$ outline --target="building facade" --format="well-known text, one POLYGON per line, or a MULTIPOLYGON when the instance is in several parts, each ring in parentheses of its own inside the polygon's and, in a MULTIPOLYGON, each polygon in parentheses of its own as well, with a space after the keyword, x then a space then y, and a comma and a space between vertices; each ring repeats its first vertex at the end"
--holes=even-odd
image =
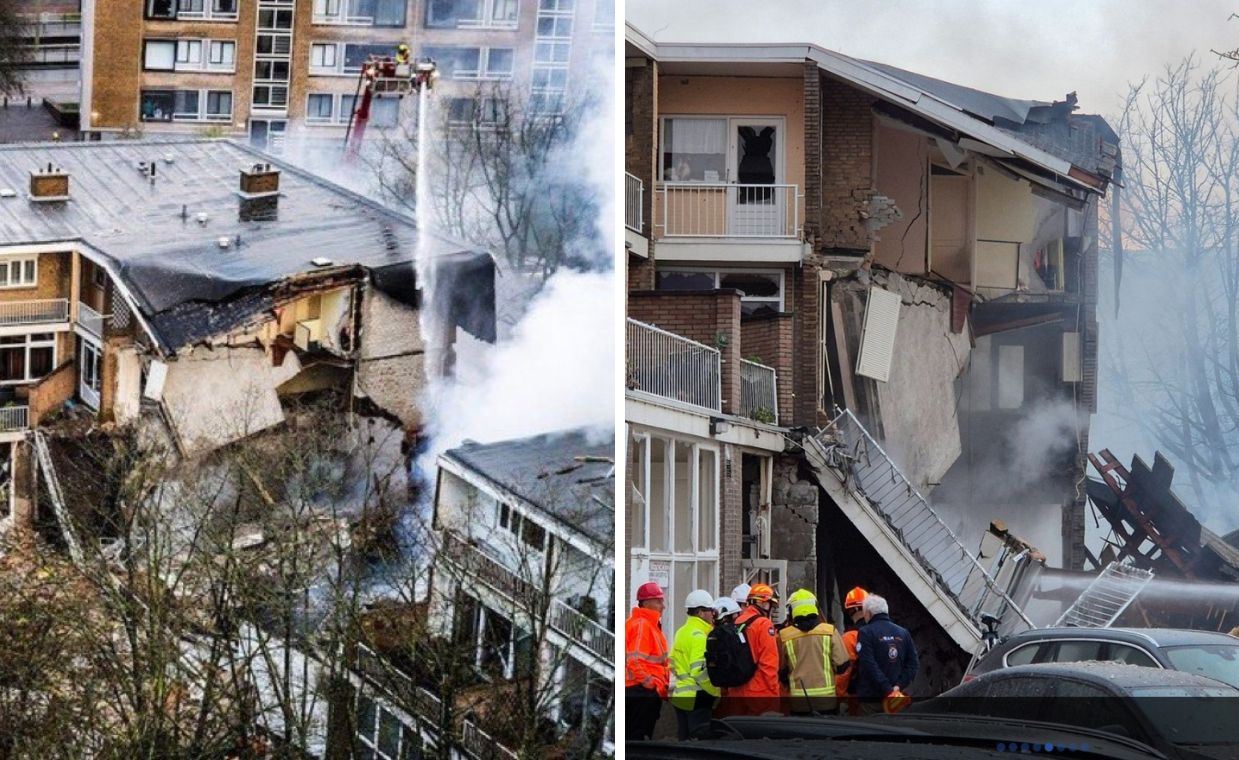
POLYGON ((1082 491, 1089 413, 1095 407, 1097 207, 1118 164, 1117 137, 1100 118, 1075 114, 1074 97, 1058 102, 1015 101, 805 45, 729 46, 656 43, 629 26, 626 50, 627 439, 631 477, 627 534, 631 589, 650 578, 670 588, 672 629, 683 619, 678 602, 694 587, 725 594, 739 581, 774 580, 784 595, 801 585, 816 590, 836 621, 842 621, 840 593, 855 585, 881 589, 927 641, 941 642, 932 658, 954 666, 979 640, 978 612, 1018 606, 1010 572, 979 563, 992 522, 1038 546, 1052 565, 1079 567, 1084 560, 1082 491))
MULTIPOLYGON (((604 50, 608 61, 614 33, 613 4, 605 0, 224 0, 87 0, 83 6, 81 129, 91 140, 141 131, 246 136, 258 147, 278 150, 286 140, 342 140, 353 113, 362 65, 370 55, 393 56, 399 44, 409 44, 415 56, 435 59, 441 71, 438 99, 452 119, 487 119, 484 92, 509 92, 533 113, 551 115, 562 112, 572 87, 582 88, 604 50)), ((405 127, 414 107, 407 97, 376 98, 368 124, 379 129, 405 127)))

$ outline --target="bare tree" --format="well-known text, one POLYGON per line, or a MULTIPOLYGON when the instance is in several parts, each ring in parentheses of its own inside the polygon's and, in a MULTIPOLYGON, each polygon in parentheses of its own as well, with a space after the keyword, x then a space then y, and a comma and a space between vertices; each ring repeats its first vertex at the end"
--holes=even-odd
POLYGON ((0 0, 0 95, 18 94, 24 92, 22 69, 27 60, 28 55, 27 40, 24 35, 26 23, 19 13, 17 0, 0 0))

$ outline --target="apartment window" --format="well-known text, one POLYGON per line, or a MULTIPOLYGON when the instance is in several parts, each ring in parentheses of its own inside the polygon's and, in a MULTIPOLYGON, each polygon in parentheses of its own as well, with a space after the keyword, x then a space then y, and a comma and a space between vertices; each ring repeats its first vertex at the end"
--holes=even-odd
POLYGON ((518 538, 530 548, 536 551, 541 552, 545 550, 547 541, 547 533, 539 524, 526 518, 520 513, 512 509, 505 503, 499 503, 498 508, 498 525, 514 538, 518 538))
POLYGON ((307 105, 306 118, 307 122, 327 122, 331 121, 334 115, 334 108, 335 96, 331 94, 325 94, 313 93, 308 96, 307 105))
POLYGON ((422 756, 420 738, 416 730, 404 724, 398 715, 362 692, 358 694, 357 709, 357 727, 354 756, 361 758, 372 758, 376 760, 403 760, 422 756))
POLYGON ((344 44, 343 71, 347 73, 357 73, 361 71, 362 66, 371 55, 380 56, 388 56, 394 54, 393 46, 389 44, 344 44))
POLYGON ((448 100, 447 105, 449 122, 456 124, 467 124, 494 125, 499 122, 501 109, 499 101, 494 98, 453 98, 448 100))
POLYGON ((510 79, 514 71, 514 48, 489 48, 486 52, 486 62, 484 68, 486 79, 510 79))
POLYGON ((517 25, 519 6, 518 0, 429 0, 427 6, 426 25, 432 27, 489 27, 512 28, 517 25))
POLYGON ((142 121, 172 121, 175 92, 168 90, 142 90, 140 100, 140 117, 142 121))
POLYGON ((746 317, 781 313, 783 309, 783 272, 776 270, 760 271, 720 270, 660 269, 657 273, 657 289, 671 291, 687 291, 710 290, 722 288, 740 290, 742 315, 746 317))
POLYGON ((199 104, 200 100, 198 91, 176 91, 174 94, 174 107, 173 118, 196 119, 199 117, 199 104))
POLYGON ((372 100, 369 118, 369 124, 374 127, 386 128, 395 127, 398 122, 400 100, 395 98, 377 98, 372 100))
POLYGON ((285 82, 289 81, 290 62, 284 61, 259 60, 255 62, 255 68, 254 81, 266 81, 285 82))
POLYGON ((570 42, 539 41, 535 43, 534 60, 535 64, 567 64, 570 59, 571 46, 570 42))
POLYGON ((351 121, 352 115, 354 110, 356 99, 354 95, 340 95, 340 106, 338 112, 338 120, 342 123, 347 123, 351 121))
POLYGON ((727 153, 727 120, 718 118, 664 118, 661 145, 662 168, 659 175, 665 180, 680 181, 719 182, 725 180, 727 153))
POLYGON ((178 43, 173 40, 145 40, 144 45, 144 61, 143 66, 144 70, 159 71, 173 71, 176 66, 178 43))
POLYGON ((287 107, 288 86, 259 85, 253 88, 253 104, 256 107, 273 108, 281 109, 287 107))
POLYGON ((178 40, 177 45, 176 60, 177 68, 200 68, 202 61, 202 41, 198 40, 178 40))
POLYGON ((178 9, 177 18, 205 16, 204 5, 204 0, 178 0, 178 9))
POLYGON ((0 383, 7 384, 30 382, 49 374, 55 366, 56 352, 54 332, 23 335, 0 336, 0 383))
POLYGON ((261 55, 269 55, 286 56, 290 53, 291 47, 291 35, 287 34, 271 34, 261 33, 257 35, 256 50, 256 54, 261 55))
POLYGON ((0 261, 0 288, 15 288, 32 287, 37 284, 37 257, 28 257, 26 258, 10 258, 0 261))
POLYGON ((595 4, 594 31, 608 31, 614 29, 614 3, 607 0, 598 0, 595 4))
MULTIPOLYGON (((540 13, 570 13, 574 10, 575 0, 539 0, 539 9, 540 13)), ((605 0, 598 0, 602 2, 605 0)))
POLYGON ((340 15, 341 4, 340 0, 314 0, 312 8, 313 17, 334 17, 340 15))
POLYGON ((212 16, 217 17, 236 17, 238 13, 238 0, 212 0, 211 8, 212 16))
POLYGON ((422 52, 424 56, 433 59, 436 63, 441 76, 445 79, 470 80, 478 78, 481 70, 482 49, 477 47, 425 47, 422 52))
POLYGON ((145 7, 145 17, 149 19, 176 19, 176 5, 175 0, 146 0, 145 7))
POLYGON ((274 9, 264 8, 259 10, 258 17, 258 28, 264 30, 288 30, 292 29, 293 19, 293 11, 289 9, 274 9))
POLYGON ((532 72, 532 89, 536 92, 561 92, 566 90, 568 70, 563 68, 535 68, 532 72))
POLYGON ((358 16, 371 19, 372 25, 378 27, 404 27, 406 22, 406 0, 357 0, 356 12, 358 16))
POLYGON ((232 41, 213 40, 209 42, 208 55, 209 67, 213 69, 227 70, 232 71, 235 67, 235 57, 236 43, 232 41))
POLYGON ((335 72, 337 65, 337 46, 333 43, 313 43, 311 47, 310 65, 312 69, 326 69, 335 72))
POLYGON ((573 19, 569 16, 542 16, 537 19, 537 36, 545 38, 570 38, 572 34, 573 19))
POLYGON ((226 121, 231 119, 232 111, 233 97, 231 91, 208 91, 206 101, 207 104, 206 115, 207 120, 213 120, 226 121))

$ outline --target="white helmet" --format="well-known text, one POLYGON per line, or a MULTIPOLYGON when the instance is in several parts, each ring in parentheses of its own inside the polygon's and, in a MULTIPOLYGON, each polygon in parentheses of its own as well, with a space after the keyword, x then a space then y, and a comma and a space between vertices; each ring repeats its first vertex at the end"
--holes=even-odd
POLYGON ((732 615, 740 613, 740 608, 736 600, 730 597, 719 597, 713 604, 714 609, 718 618, 723 618, 732 615))
POLYGON ((741 583, 734 588, 731 593, 731 598, 738 603, 747 603, 748 598, 751 588, 749 584, 741 583))
POLYGON ((688 594, 685 600, 685 608, 689 610, 702 607, 709 608, 713 606, 713 598, 710 593, 701 589, 692 591, 688 594))

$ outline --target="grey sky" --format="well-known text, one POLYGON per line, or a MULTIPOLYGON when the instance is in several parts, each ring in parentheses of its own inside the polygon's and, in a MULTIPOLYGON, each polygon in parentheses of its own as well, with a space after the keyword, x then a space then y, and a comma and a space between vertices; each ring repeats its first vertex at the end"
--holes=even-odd
POLYGON ((1077 90, 1082 111, 1113 115, 1120 107, 1127 85, 1193 52, 1209 66, 1217 60, 1208 50, 1239 48, 1239 19, 1227 21, 1231 12, 1239 12, 1238 0, 980 0, 772 0, 762 3, 727 0, 627 0, 627 20, 658 42, 809 42, 850 55, 880 61, 942 79, 1012 97, 1051 100, 1077 90))

